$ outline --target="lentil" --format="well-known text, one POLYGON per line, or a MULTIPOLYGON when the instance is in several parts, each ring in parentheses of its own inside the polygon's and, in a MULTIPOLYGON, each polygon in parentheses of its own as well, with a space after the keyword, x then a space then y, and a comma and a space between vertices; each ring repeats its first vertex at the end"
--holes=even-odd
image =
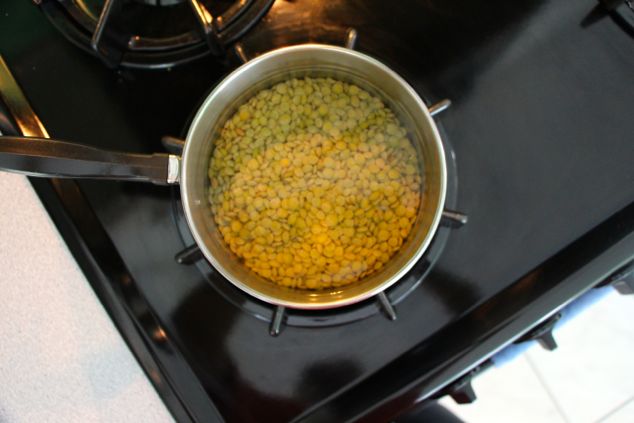
POLYGON ((282 82, 253 96, 225 123, 215 144, 209 167, 210 188, 209 199, 214 219, 227 245, 251 270, 277 284, 302 289, 321 289, 350 284, 382 268, 404 243, 414 222, 421 199, 421 174, 416 152, 393 112, 376 97, 354 85, 327 78, 302 78, 282 82))

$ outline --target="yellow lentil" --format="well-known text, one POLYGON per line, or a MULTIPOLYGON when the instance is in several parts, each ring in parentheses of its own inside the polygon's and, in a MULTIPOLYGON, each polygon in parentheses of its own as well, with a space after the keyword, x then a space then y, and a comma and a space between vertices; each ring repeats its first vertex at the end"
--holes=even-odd
POLYGON ((349 284, 381 269, 406 240, 413 225, 421 199, 421 172, 416 152, 395 114, 377 98, 357 86, 328 78, 304 78, 282 82, 253 96, 225 123, 215 144, 209 167, 211 212, 227 245, 251 270, 276 284, 299 289, 321 289, 349 284))

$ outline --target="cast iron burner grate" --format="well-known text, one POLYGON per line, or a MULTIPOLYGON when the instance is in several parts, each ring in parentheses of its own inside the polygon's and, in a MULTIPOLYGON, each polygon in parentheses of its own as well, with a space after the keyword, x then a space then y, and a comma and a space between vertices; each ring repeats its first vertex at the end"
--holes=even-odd
POLYGON ((33 0, 65 37, 84 50, 97 56, 109 67, 152 69, 169 68, 190 62, 208 55, 223 56, 228 45, 235 42, 254 26, 269 9, 274 0, 100 0, 33 0))

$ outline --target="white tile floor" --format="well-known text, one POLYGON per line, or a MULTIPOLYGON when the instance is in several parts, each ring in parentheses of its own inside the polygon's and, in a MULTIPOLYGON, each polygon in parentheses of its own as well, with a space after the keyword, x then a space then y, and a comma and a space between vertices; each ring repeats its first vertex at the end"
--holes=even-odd
POLYGON ((474 404, 458 405, 446 396, 440 402, 467 423, 524 423, 634 423, 634 296, 622 296, 613 291, 557 330, 554 335, 560 348, 553 352, 546 351, 537 345, 507 364, 493 368, 476 378, 473 383, 478 399, 474 404))

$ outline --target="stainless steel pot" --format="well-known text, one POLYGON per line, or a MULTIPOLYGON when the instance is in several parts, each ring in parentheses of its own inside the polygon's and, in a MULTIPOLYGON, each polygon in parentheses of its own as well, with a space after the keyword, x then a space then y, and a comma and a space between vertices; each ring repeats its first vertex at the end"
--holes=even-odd
POLYGON ((24 173, 35 176, 137 180, 165 184, 180 183, 182 200, 189 227, 205 258, 229 281, 250 295, 272 304, 301 309, 323 309, 348 305, 376 295, 398 281, 421 257, 429 245, 437 229, 444 206, 446 187, 446 161, 438 130, 426 106, 414 90, 397 74, 377 60, 353 50, 328 45, 306 44, 274 50, 244 64, 229 75, 214 89, 199 109, 189 129, 182 157, 164 154, 144 155, 111 152, 80 145, 45 139, 10 137, 0 137, 0 169, 24 173), (419 157, 422 175, 422 201, 411 233, 400 250, 382 269, 350 285, 317 291, 288 288, 277 285, 257 275, 244 266, 224 243, 213 219, 208 201, 209 180, 207 174, 215 139, 226 120, 250 97, 259 91, 289 78, 299 78, 327 76, 355 84, 380 97, 398 116, 407 129, 419 157))

